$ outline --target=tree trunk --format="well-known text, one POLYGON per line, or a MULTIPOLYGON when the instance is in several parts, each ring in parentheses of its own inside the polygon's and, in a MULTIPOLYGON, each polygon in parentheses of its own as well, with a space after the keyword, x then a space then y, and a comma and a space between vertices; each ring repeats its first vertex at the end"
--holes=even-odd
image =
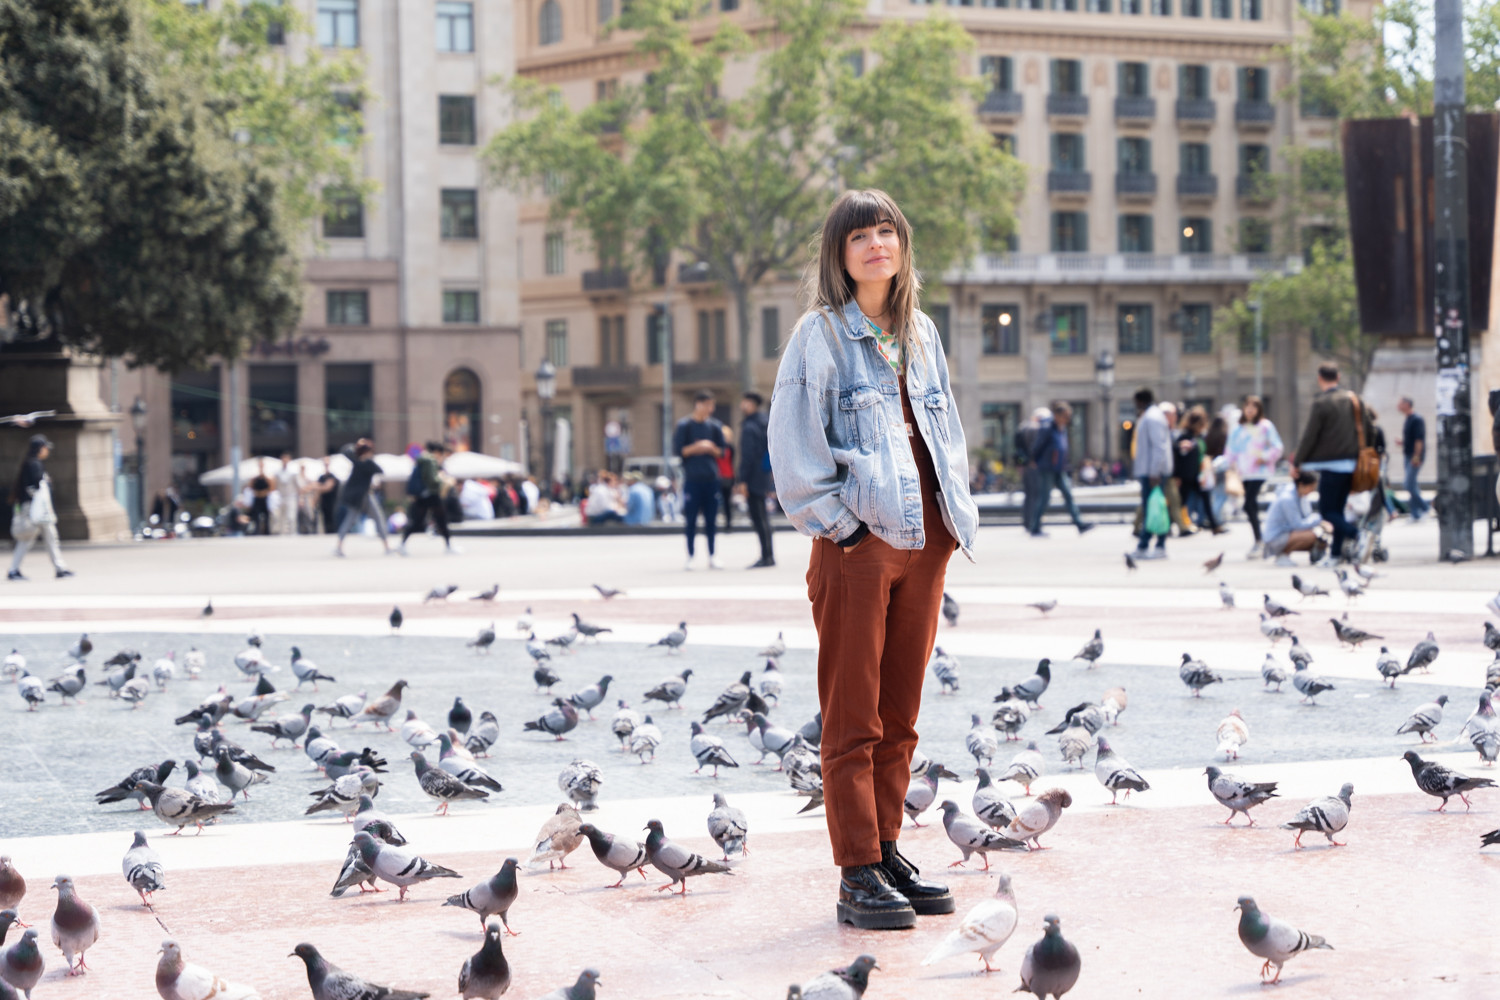
POLYGON ((729 286, 734 301, 738 330, 738 340, 740 356, 741 392, 747 392, 755 389, 753 372, 755 359, 752 350, 752 337, 749 299, 752 286, 740 281, 733 281, 729 286))

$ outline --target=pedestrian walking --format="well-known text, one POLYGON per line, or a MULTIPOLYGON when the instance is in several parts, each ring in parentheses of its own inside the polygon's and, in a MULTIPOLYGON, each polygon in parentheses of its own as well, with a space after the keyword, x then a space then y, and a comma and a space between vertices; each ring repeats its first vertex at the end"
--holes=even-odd
POLYGON ((417 459, 412 475, 408 482, 408 492, 413 498, 407 509, 407 523, 404 527, 398 552, 403 556, 407 555, 407 541, 414 532, 425 530, 426 520, 430 516, 438 533, 443 539, 446 553, 457 554, 459 550, 452 543, 444 500, 444 484, 442 479, 441 464, 448 452, 445 444, 429 440, 417 459))
POLYGON ((773 536, 767 506, 768 496, 775 491, 767 447, 767 418, 763 410, 763 398, 758 392, 750 391, 744 394, 741 401, 742 419, 738 468, 739 489, 745 498, 752 527, 758 538, 760 546, 760 558, 749 568, 762 568, 774 566, 773 536))
POLYGON ((1259 495, 1267 480, 1274 474, 1284 450, 1283 442, 1275 426, 1265 415, 1263 402, 1259 396, 1251 395, 1245 399, 1239 422, 1229 435, 1227 454, 1243 485, 1244 507, 1255 540, 1247 558, 1258 558, 1264 553, 1260 518, 1259 495))
POLYGON ((1300 551, 1312 552, 1312 562, 1317 563, 1322 547, 1318 532, 1326 534, 1332 530, 1320 513, 1309 510, 1307 498, 1318 486, 1318 475, 1304 469, 1294 475, 1293 483, 1282 485, 1268 511, 1265 529, 1264 556, 1275 557, 1277 567, 1289 567, 1294 565, 1289 553, 1300 551))
POLYGON ((338 532, 334 555, 343 557, 344 537, 357 526, 366 514, 373 518, 385 553, 391 552, 384 514, 374 493, 373 485, 382 470, 374 458, 375 448, 369 439, 360 439, 355 445, 351 463, 351 471, 338 494, 338 506, 337 510, 338 532))
POLYGON ((1143 387, 1133 395, 1138 417, 1134 429, 1132 474, 1141 487, 1141 523, 1135 555, 1136 559, 1160 559, 1166 557, 1166 532, 1156 533, 1152 531, 1151 519, 1146 514, 1152 491, 1163 487, 1171 475, 1173 467, 1171 428, 1162 406, 1157 404, 1151 388, 1143 387), (1149 546, 1154 537, 1155 547, 1149 546))
POLYGON ((249 513, 253 533, 257 535, 270 535, 270 496, 275 487, 275 478, 267 473, 265 459, 259 458, 256 475, 248 483, 252 498, 249 513))
POLYGON ((1032 507, 1028 532, 1033 537, 1046 537, 1041 524, 1054 489, 1061 493, 1067 511, 1080 534, 1084 534, 1095 526, 1083 520, 1072 494, 1069 472, 1069 444, 1068 431, 1072 417, 1072 407, 1062 400, 1051 404, 1048 418, 1037 429, 1030 457, 1036 469, 1038 487, 1035 502, 1032 507))
POLYGON ((781 360, 769 420, 770 457, 778 500, 797 530, 814 538, 807 579, 818 640, 818 688, 822 713, 821 760, 827 822, 835 864, 841 867, 837 918, 861 928, 911 927, 917 913, 952 913, 954 901, 946 886, 928 880, 897 850, 925 668, 935 640, 948 561, 959 547, 972 558, 978 513, 969 491, 968 452, 941 342, 933 322, 918 310, 919 279, 914 266, 910 225, 883 192, 855 190, 841 194, 824 221, 818 253, 813 307, 798 324, 781 360))
POLYGON ((1339 370, 1334 364, 1323 364, 1317 370, 1318 393, 1313 399, 1309 416, 1293 461, 1293 469, 1318 472, 1319 512, 1332 527, 1331 550, 1327 557, 1330 564, 1346 557, 1345 544, 1355 538, 1356 530, 1345 517, 1344 509, 1348 500, 1360 450, 1373 438, 1373 428, 1363 405, 1356 394, 1341 387, 1339 370))
MULTIPOLYGON (((1170 453, 1174 456, 1174 474, 1169 475, 1162 481, 1162 488, 1168 507, 1170 523, 1176 530, 1179 538, 1194 535, 1199 530, 1193 522, 1183 502, 1177 478, 1175 474, 1175 450, 1170 453)), ((1160 405, 1163 416, 1168 426, 1170 438, 1174 446, 1180 438, 1179 417, 1180 412, 1177 406, 1170 401, 1162 401, 1160 405)))
POLYGON ((726 534, 732 531, 733 500, 736 482, 736 452, 732 428, 720 424, 725 442, 717 458, 721 505, 724 511, 724 530, 726 534))
POLYGON ((1206 411, 1198 405, 1188 410, 1180 433, 1174 443, 1174 475, 1183 506, 1190 516, 1196 515, 1200 524, 1218 535, 1227 530, 1220 526, 1212 509, 1211 498, 1214 476, 1206 451, 1204 436, 1208 423, 1206 411))
POLYGON ((7 580, 26 581, 20 569, 24 557, 38 538, 45 541, 57 578, 73 577, 74 573, 67 566, 61 553, 55 508, 53 503, 50 478, 43 464, 51 454, 53 444, 45 435, 37 434, 30 438, 26 456, 20 464, 12 490, 13 506, 11 529, 15 548, 7 580))
POLYGON ((701 514, 704 524, 709 569, 722 569, 715 555, 715 534, 720 485, 720 473, 718 459, 726 444, 722 424, 713 417, 714 395, 711 391, 701 390, 695 396, 693 414, 680 420, 675 427, 673 445, 674 452, 681 460, 683 472, 683 511, 685 519, 687 552, 686 568, 692 570, 695 553, 696 522, 701 514))
POLYGON ((1017 462, 1021 464, 1022 498, 1021 524, 1024 530, 1031 534, 1034 515, 1040 499, 1041 489, 1041 477, 1032 453, 1041 425, 1051 419, 1051 410, 1046 407, 1039 407, 1032 412, 1029 419, 1016 430, 1013 439, 1017 462))
POLYGON ((331 457, 324 457, 322 470, 311 490, 316 496, 316 504, 323 533, 337 533, 339 525, 337 515, 339 483, 331 468, 331 457))
POLYGON ((1424 418, 1415 412, 1414 404, 1411 398, 1403 396, 1398 403, 1398 410, 1405 418, 1400 442, 1403 456, 1403 482, 1409 497, 1408 505, 1412 521, 1419 521, 1430 507, 1421 494, 1418 478, 1424 461, 1426 450, 1426 428, 1424 418))
POLYGON ((281 457, 281 469, 276 478, 276 489, 279 503, 274 512, 274 533, 281 535, 293 535, 298 533, 303 489, 305 484, 291 452, 284 452, 281 457))

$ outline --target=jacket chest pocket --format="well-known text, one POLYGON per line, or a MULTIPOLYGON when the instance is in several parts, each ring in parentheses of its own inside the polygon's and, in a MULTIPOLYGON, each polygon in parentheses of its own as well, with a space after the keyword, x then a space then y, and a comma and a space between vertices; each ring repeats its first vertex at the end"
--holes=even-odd
POLYGON ((947 395, 938 389, 926 394, 923 399, 929 422, 936 440, 947 442, 950 436, 948 416, 949 402, 947 395))
POLYGON ((883 417, 880 390, 870 386, 861 386, 840 393, 838 403, 850 444, 867 451, 872 449, 884 436, 883 417))

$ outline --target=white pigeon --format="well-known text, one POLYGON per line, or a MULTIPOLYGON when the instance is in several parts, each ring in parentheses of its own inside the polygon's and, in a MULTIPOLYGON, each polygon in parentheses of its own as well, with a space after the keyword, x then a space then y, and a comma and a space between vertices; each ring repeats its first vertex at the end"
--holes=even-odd
POLYGON ((183 663, 189 679, 197 679, 206 665, 206 654, 195 646, 190 648, 188 652, 184 654, 183 663))
POLYGON ((438 735, 429 724, 417 717, 415 710, 408 709, 407 717, 399 731, 402 739, 415 749, 421 750, 438 743, 438 735))
POLYGON ((1239 759, 1239 749, 1250 740, 1248 726, 1237 707, 1218 724, 1216 732, 1217 747, 1216 752, 1225 754, 1226 759, 1239 759))
POLYGON ((1100 708, 1108 725, 1113 726, 1118 726, 1118 718, 1128 706, 1128 701, 1125 689, 1117 686, 1106 693, 1100 703, 1100 708))
POLYGON ((946 694, 956 693, 959 689, 960 666, 957 658, 947 653, 940 647, 935 647, 930 665, 931 670, 934 676, 940 683, 940 694, 946 694))
POLYGON ((1018 915, 1010 876, 1002 874, 999 878, 994 897, 980 902, 968 912, 957 927, 953 929, 921 963, 925 966, 958 955, 977 953, 984 963, 986 972, 1000 971, 991 965, 991 959, 1010 937, 1017 926, 1018 915))
POLYGON ((1235 599, 1233 591, 1229 588, 1226 582, 1221 581, 1219 585, 1219 596, 1224 610, 1232 610, 1235 606, 1235 599))
POLYGON ((978 714, 971 714, 971 728, 966 737, 966 750, 976 759, 976 765, 989 766, 999 751, 999 741, 992 726, 982 720, 978 714))
POLYGON ((179 945, 171 939, 163 941, 155 978, 157 989, 163 1000, 261 1000, 260 994, 251 988, 226 982, 204 967, 185 962, 179 945))
POLYGON ((1030 741, 1025 749, 1015 754, 1007 768, 994 778, 996 784, 1010 779, 1024 786, 1026 796, 1030 794, 1030 786, 1044 770, 1044 761, 1035 741, 1030 741))
POLYGON ((25 669, 27 662, 26 657, 13 648, 11 652, 5 656, 0 672, 8 680, 14 682, 25 669))
POLYGON ((522 633, 528 633, 532 632, 534 622, 531 608, 527 607, 522 615, 517 619, 516 626, 516 631, 522 633))
POLYGON ((126 880, 138 893, 144 906, 152 908, 150 897, 155 891, 165 888, 164 870, 159 854, 150 846, 144 833, 138 830, 134 834, 134 841, 122 859, 122 872, 126 880))
POLYGON ((169 681, 176 677, 175 652, 169 652, 167 656, 159 659, 152 666, 152 678, 161 691, 165 691, 169 681))

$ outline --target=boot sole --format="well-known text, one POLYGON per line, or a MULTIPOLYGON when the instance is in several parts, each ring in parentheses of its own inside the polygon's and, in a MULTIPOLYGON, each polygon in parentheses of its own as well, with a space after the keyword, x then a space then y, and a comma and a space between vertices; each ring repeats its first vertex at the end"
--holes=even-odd
POLYGON ((908 896, 908 900, 917 915, 934 915, 951 914, 956 911, 956 901, 952 895, 949 893, 941 896, 923 897, 916 897, 908 896))
POLYGON ((915 911, 909 907, 890 910, 860 910, 840 901, 837 905, 837 916, 840 923, 850 924, 859 929, 872 930, 895 929, 907 929, 916 925, 915 911))

